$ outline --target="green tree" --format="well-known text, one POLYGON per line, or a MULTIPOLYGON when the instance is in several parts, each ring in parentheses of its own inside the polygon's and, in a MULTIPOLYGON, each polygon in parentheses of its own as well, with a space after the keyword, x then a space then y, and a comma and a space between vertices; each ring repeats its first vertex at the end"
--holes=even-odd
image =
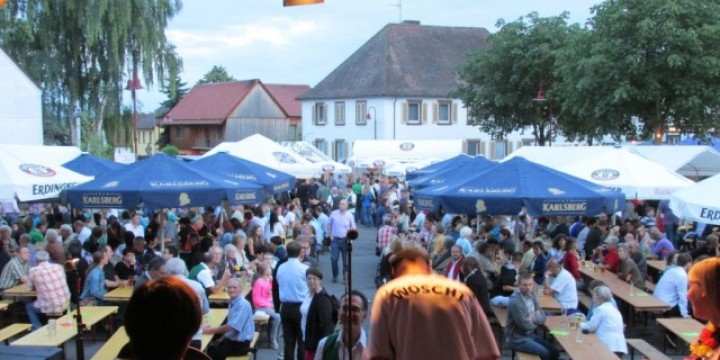
MULTIPOLYGON (((186 95, 189 90, 187 83, 183 82, 178 73, 168 81, 168 85, 161 92, 167 96, 167 99, 161 103, 161 110, 157 115, 158 119, 164 119, 173 107, 177 105, 182 98, 186 95)), ((164 126, 156 143, 156 145, 162 148, 166 145, 170 145, 170 134, 169 134, 171 127, 164 126)))
POLYGON ((208 83, 212 83, 232 81, 237 81, 236 79, 228 74, 226 69, 222 66, 215 65, 212 69, 203 76, 203 78, 198 81, 199 84, 208 83))
POLYGON ((570 38, 582 30, 578 25, 567 25, 568 12, 559 16, 543 18, 534 12, 511 23, 505 23, 502 19, 497 22, 500 31, 489 36, 490 47, 471 56, 466 64, 460 68, 459 73, 464 84, 451 94, 461 99, 469 110, 469 123, 479 126, 481 131, 488 133, 493 137, 500 138, 511 132, 531 130, 538 144, 543 145, 558 132, 557 125, 553 125, 561 111, 559 102, 555 95, 558 80, 554 75, 557 52, 565 47, 570 38), (541 91, 544 101, 534 101, 541 91))
POLYGON ((614 0, 603 2, 593 8, 594 15, 589 24, 592 31, 567 47, 559 57, 557 76, 563 78, 563 85, 558 92, 562 100, 562 108, 570 118, 583 119, 593 126, 573 126, 567 130, 576 134, 586 132, 590 136, 607 133, 638 135, 646 138, 655 135, 656 142, 671 124, 687 132, 704 134, 709 128, 718 127, 718 110, 720 106, 720 30, 720 4, 716 1, 694 0, 614 0))
POLYGON ((99 134, 118 125, 106 126, 106 120, 122 120, 121 111, 125 81, 137 70, 147 86, 151 86, 156 78, 162 82, 169 70, 179 65, 179 58, 167 40, 164 32, 168 22, 181 8, 181 0, 10 0, 6 9, 0 9, 0 43, 31 77, 42 84, 45 116, 73 128, 74 124, 73 117, 76 111, 88 114, 93 131, 99 134))
POLYGON ((175 156, 180 154, 180 152, 178 148, 176 146, 172 145, 167 145, 163 147, 161 151, 166 154, 170 156, 175 156))

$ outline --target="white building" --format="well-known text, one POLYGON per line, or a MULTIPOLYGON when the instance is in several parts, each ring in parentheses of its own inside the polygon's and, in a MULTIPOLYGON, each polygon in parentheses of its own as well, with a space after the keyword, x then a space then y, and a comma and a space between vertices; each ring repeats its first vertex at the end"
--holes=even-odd
POLYGON ((0 49, 0 130, 0 144, 10 144, 43 145, 42 109, 42 91, 19 67, 4 51, 0 49))
POLYGON ((451 99, 447 95, 458 86, 457 68, 466 62, 467 55, 486 48, 489 32, 483 28, 423 26, 416 22, 407 21, 401 24, 389 24, 382 29, 311 90, 301 95, 303 139, 340 161, 352 156, 352 143, 359 139, 408 140, 463 139, 463 150, 470 155, 482 154, 491 159, 501 159, 516 147, 536 143, 532 135, 511 134, 507 139, 492 139, 476 126, 467 125, 467 111, 460 99, 451 99))

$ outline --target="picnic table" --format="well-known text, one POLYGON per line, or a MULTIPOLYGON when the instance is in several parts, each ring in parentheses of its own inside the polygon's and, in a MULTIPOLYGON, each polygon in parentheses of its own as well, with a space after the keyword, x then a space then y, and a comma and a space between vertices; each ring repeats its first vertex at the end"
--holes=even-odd
MULTIPOLYGON (((213 327, 217 327, 221 325, 225 320, 228 313, 228 309, 210 309, 208 313, 204 315, 204 317, 202 326, 209 325, 213 327)), ((201 340, 201 350, 204 352, 211 341, 214 335, 212 334, 203 334, 201 340)))
POLYGON ((648 267, 652 268, 656 270, 660 273, 664 271, 666 266, 667 262, 663 260, 648 260, 647 263, 648 267))
MULTIPOLYGON (((704 327, 703 324, 692 318, 657 318, 657 323, 662 326, 667 334, 668 331, 672 333, 684 342, 689 345, 699 337, 699 334, 704 327)), ((663 344, 663 353, 666 349, 666 337, 664 337, 663 344)))
POLYGON ((119 287, 109 292, 104 296, 104 300, 114 302, 128 302, 133 294, 134 288, 130 286, 123 287, 119 287))
POLYGON ((3 294, 7 297, 36 297, 36 291, 32 290, 28 290, 27 285, 25 284, 20 284, 18 285, 4 290, 3 294))
POLYGON ((546 316, 545 326, 548 330, 548 333, 553 336, 568 355, 570 359, 616 359, 617 357, 613 352, 602 343, 596 335, 592 333, 583 335, 581 343, 577 341, 577 328, 572 328, 568 325, 564 327, 560 326, 563 320, 561 316, 546 316))
MULTIPOLYGON (((68 341, 77 335, 77 327, 75 317, 74 319, 75 312, 71 312, 61 317, 56 320, 56 332, 53 336, 48 333, 48 324, 31 333, 11 343, 14 346, 39 346, 58 347, 62 346, 68 341)), ((89 328, 111 315, 117 313, 119 307, 115 306, 85 306, 81 308, 81 312, 83 323, 89 328)))
MULTIPOLYGON (((229 303, 230 298, 226 291, 223 290, 209 296, 208 298, 209 302, 213 303, 217 303, 224 304, 229 303)), ((252 289, 251 284, 251 278, 241 278, 242 290, 241 296, 246 298, 252 289)))
POLYGON ((125 330, 124 326, 120 326, 116 331, 100 349, 96 352, 92 358, 92 360, 96 360, 115 359, 118 355, 124 346, 129 342, 129 338, 125 330))

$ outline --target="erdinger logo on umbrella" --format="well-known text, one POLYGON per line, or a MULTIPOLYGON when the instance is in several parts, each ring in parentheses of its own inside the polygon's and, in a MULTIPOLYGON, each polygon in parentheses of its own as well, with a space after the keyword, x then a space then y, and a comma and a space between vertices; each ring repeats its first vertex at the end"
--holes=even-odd
POLYGON ((40 177, 52 177, 56 175, 56 172, 50 168, 42 165, 32 164, 21 164, 18 168, 22 171, 33 176, 40 177))
POLYGON ((322 171, 325 173, 330 173, 334 172, 335 168, 332 164, 324 164, 322 167, 322 171))
POLYGON ((374 167, 380 169, 384 167, 385 165, 385 161, 383 160, 377 160, 373 162, 374 167))
POLYGON ((413 150, 415 146, 414 143, 409 143, 403 143, 399 145, 400 149, 403 151, 409 151, 413 150))
POLYGON ((296 163, 296 161, 290 154, 283 152, 273 152, 272 154, 279 162, 291 164, 296 163))
POLYGON ((600 181, 609 181, 617 179, 620 175, 619 171, 612 169, 598 169, 600 170, 596 170, 591 173, 591 178, 600 181))

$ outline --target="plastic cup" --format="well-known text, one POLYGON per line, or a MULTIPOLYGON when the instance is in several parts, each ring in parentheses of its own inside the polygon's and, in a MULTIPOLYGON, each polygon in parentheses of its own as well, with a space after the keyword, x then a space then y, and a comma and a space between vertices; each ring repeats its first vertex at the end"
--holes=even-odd
POLYGON ((57 323, 56 319, 49 319, 48 321, 47 328, 47 332, 49 336, 55 336, 57 333, 57 323))

